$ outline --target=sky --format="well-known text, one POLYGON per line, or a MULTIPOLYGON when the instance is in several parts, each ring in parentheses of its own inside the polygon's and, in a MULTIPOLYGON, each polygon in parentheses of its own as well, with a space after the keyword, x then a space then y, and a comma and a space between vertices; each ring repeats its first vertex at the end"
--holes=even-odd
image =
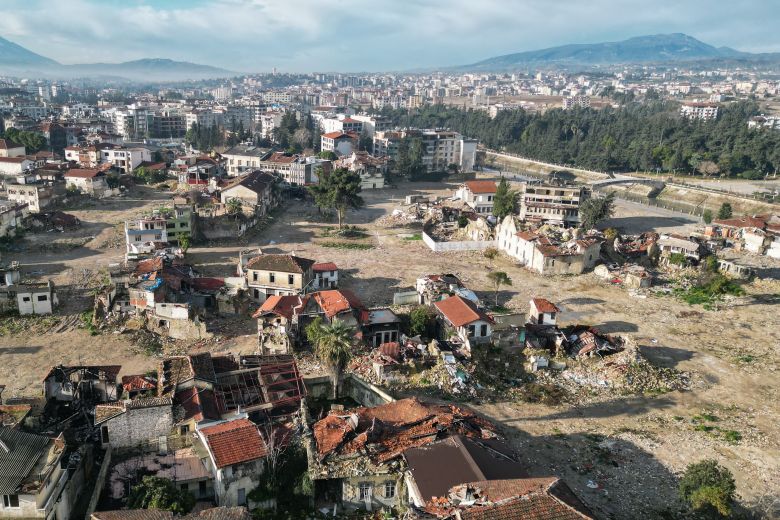
POLYGON ((779 0, 529 0, 2 0, 0 36, 62 63, 118 62, 144 58, 165 58, 211 65, 239 72, 266 72, 275 67, 281 72, 342 71, 393 71, 467 64, 498 55, 572 43, 593 43, 649 34, 683 32, 715 46, 727 46, 750 52, 780 51, 777 23, 780 18, 779 0))

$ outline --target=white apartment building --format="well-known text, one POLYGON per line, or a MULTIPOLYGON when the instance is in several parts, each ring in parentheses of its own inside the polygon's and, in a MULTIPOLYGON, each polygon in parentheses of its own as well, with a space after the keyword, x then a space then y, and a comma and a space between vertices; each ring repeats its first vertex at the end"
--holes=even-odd
POLYGON ((248 171, 251 171, 260 168, 263 160, 267 159, 271 153, 269 149, 257 147, 253 145, 236 145, 223 153, 222 155, 226 160, 226 170, 229 177, 237 177, 248 171))
POLYGON ((355 118, 342 115, 340 115, 334 118, 323 118, 320 122, 320 128, 323 133, 342 132, 353 132, 360 134, 363 129, 363 122, 355 118))
POLYGON ((274 129, 281 124, 283 113, 282 111, 268 111, 260 115, 260 133, 263 138, 268 139, 272 139, 274 129))
POLYGON ((711 103, 693 102, 691 103, 684 103, 680 109, 680 114, 684 117, 691 119, 711 120, 717 118, 719 108, 717 104, 711 103))
POLYGON ((111 148, 100 150, 101 158, 100 163, 103 164, 107 163, 112 164, 114 168, 118 169, 126 173, 130 173, 143 162, 151 162, 152 158, 151 151, 146 148, 139 147, 135 148, 111 148))
POLYGON ((128 259, 152 253, 158 249, 158 244, 168 244, 167 226, 167 222, 165 218, 159 216, 148 218, 142 218, 136 221, 125 221, 126 255, 128 259))
POLYGON ((428 172, 446 171, 450 165, 455 164, 463 172, 474 171, 478 141, 464 138, 460 133, 444 130, 408 130, 400 132, 377 132, 374 138, 373 155, 380 157, 387 156, 394 160, 397 159, 398 145, 403 138, 421 139, 423 147, 423 162, 428 172))

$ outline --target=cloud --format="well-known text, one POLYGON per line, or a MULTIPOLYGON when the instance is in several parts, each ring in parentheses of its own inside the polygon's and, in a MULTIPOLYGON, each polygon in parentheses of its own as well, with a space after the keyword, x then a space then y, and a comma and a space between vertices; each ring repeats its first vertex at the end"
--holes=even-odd
POLYGON ((762 0, 743 0, 736 2, 716 2, 701 0, 592 0, 588 2, 572 0, 328 0, 4 0, 4 14, 0 19, 0 35, 63 63, 112 62, 149 57, 162 57, 204 63, 242 71, 262 71, 275 67, 288 71, 325 70, 362 71, 373 70, 404 70, 418 67, 469 63, 498 54, 527 50, 575 42, 594 42, 662 32, 686 32, 709 43, 753 51, 778 51, 780 45, 775 36, 774 21, 780 18, 780 7, 762 0))

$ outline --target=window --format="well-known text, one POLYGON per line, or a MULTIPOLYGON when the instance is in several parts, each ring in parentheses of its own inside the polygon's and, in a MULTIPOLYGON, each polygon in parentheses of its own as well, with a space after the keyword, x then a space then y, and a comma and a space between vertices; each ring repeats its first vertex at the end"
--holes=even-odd
POLYGON ((385 499, 386 498, 391 498, 395 497, 396 487, 396 486, 395 482, 389 481, 385 483, 384 492, 385 499))
POLYGON ((288 274, 288 283, 289 285, 293 285, 294 283, 294 275, 290 274, 289 276, 288 274))
POLYGON ((198 485, 199 496, 202 497, 206 494, 207 490, 207 482, 205 481, 200 481, 199 480, 198 485))
POLYGON ((254 272, 252 273, 253 281, 258 281, 258 274, 257 272, 254 272))
POLYGON ((269 282, 271 283, 275 283, 275 273, 271 272, 270 274, 269 272, 269 282))
POLYGON ((371 498, 371 484, 363 482, 359 484, 359 500, 367 500, 371 498))
POLYGON ((240 505, 245 505, 246 503, 246 493, 245 488, 239 488, 237 491, 237 504, 240 505))
POLYGON ((3 504, 5 508, 19 508, 19 498, 17 494, 11 495, 3 495, 3 504))
POLYGON ((136 241, 134 242, 141 242, 142 238, 140 235, 136 235, 134 240, 136 241))
POLYGON ((31 298, 29 297, 22 297, 22 301, 25 302, 30 302, 31 300, 31 298))
POLYGON ((180 428, 180 435, 184 436, 185 435, 189 432, 189 425, 182 425, 180 428))
POLYGON ((487 336, 487 326, 486 324, 482 324, 480 327, 480 336, 487 336))
POLYGON ((37 301, 42 302, 44 302, 48 300, 48 296, 46 295, 38 295, 37 297, 37 301))

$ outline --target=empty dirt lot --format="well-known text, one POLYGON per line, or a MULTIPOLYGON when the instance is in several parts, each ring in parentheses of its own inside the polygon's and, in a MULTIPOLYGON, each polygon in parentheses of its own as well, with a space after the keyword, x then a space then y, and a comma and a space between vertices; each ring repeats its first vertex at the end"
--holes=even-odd
MULTIPOLYGON (((318 261, 335 261, 344 274, 342 286, 354 289, 369 305, 391 304, 393 292, 412 288, 415 279, 425 273, 452 272, 483 297, 493 297, 486 276, 491 269, 506 271, 514 282, 499 295, 508 306, 524 312, 530 297, 541 296, 560 304, 562 323, 589 323, 606 332, 632 334, 653 363, 690 372, 696 383, 690 391, 651 396, 615 395, 578 406, 568 405, 550 406, 517 402, 473 403, 482 412, 504 426, 532 475, 559 474, 604 517, 629 518, 676 505, 675 477, 688 463, 709 457, 718 459, 736 474, 739 493, 746 504, 769 503, 780 495, 780 381, 778 377, 780 342, 780 283, 764 281, 746 286, 748 295, 711 312, 688 306, 668 296, 636 298, 623 289, 603 284, 593 275, 545 278, 517 267, 503 257, 490 262, 477 252, 434 254, 420 240, 411 240, 416 230, 380 228, 373 222, 392 211, 408 193, 449 193, 439 185, 411 184, 392 190, 365 193, 366 208, 348 215, 348 222, 365 228, 370 236, 357 241, 372 247, 364 250, 325 247, 325 241, 347 241, 325 237, 326 223, 316 222, 316 209, 293 202, 265 231, 241 243, 192 248, 187 259, 205 274, 227 276, 233 273, 238 250, 257 246, 268 252, 289 251, 318 261), (710 429, 695 428, 694 417, 704 414, 715 418, 710 429), (718 431, 738 431, 740 439, 727 441, 718 431)), ((0 383, 9 386, 6 396, 16 393, 39 394, 41 378, 53 363, 123 363, 123 374, 152 368, 157 360, 136 353, 128 336, 113 333, 92 337, 76 326, 64 332, 33 335, 28 331, 5 331, 0 340, 0 383)), ((61 285, 82 269, 97 269, 121 258, 122 249, 100 247, 98 239, 84 247, 60 253, 6 255, 52 275, 61 285)), ((609 223, 632 231, 693 225, 686 216, 620 203, 618 215, 609 223)), ((110 229, 135 210, 97 210, 94 216, 88 208, 78 215, 85 223, 110 229)), ((214 349, 229 350, 251 341, 251 336, 216 345, 214 349)), ((159 205, 159 200, 147 200, 146 207, 159 205)))

